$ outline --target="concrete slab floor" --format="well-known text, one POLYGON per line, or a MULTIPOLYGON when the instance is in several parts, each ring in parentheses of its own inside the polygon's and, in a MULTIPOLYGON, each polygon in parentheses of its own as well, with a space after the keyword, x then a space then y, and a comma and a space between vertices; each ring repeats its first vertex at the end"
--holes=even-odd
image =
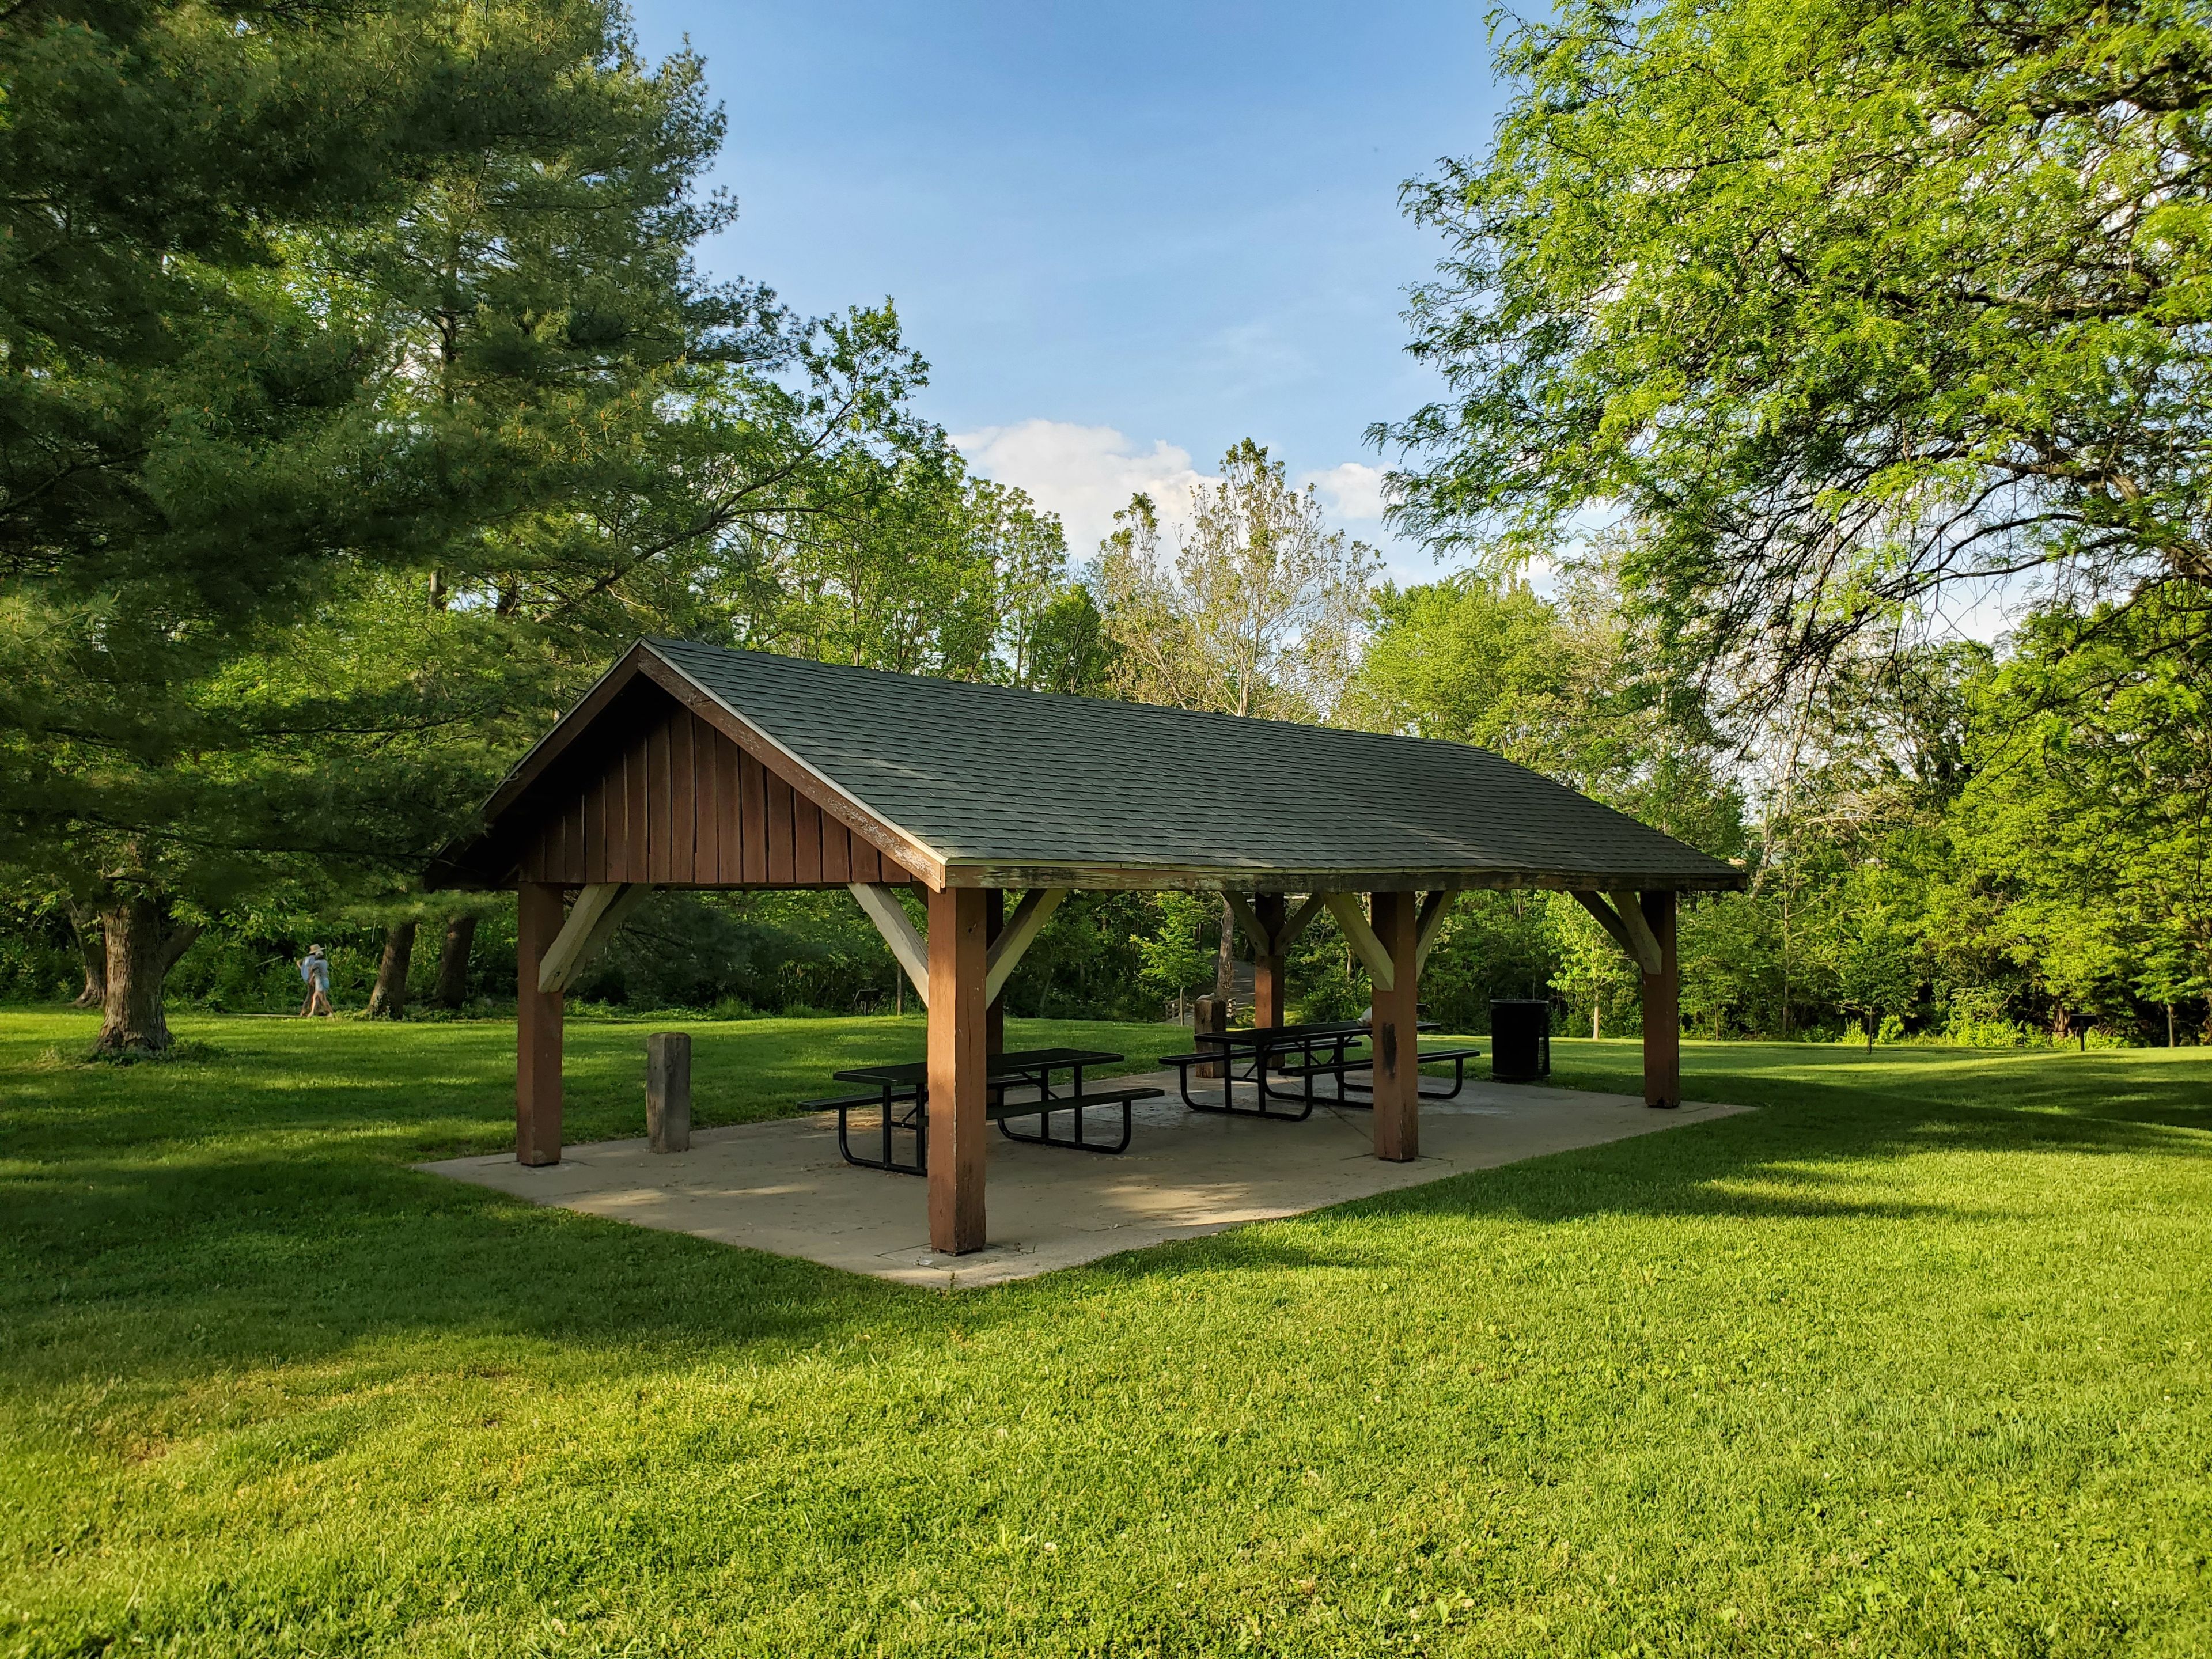
POLYGON ((1167 1098, 1139 1103, 1130 1149, 1115 1157, 1018 1144, 991 1132, 988 1170, 988 1249, 961 1257, 938 1256, 927 1246, 926 1180, 848 1166, 839 1156, 834 1114, 694 1131, 689 1152, 653 1155, 642 1138, 567 1147, 560 1165, 525 1169, 509 1154, 442 1161, 416 1167, 549 1205, 798 1258, 919 1286, 946 1290, 1003 1283, 1146 1246, 1292 1214, 1504 1164, 1712 1120, 1746 1109, 1698 1103, 1654 1112, 1638 1097, 1468 1080, 1457 1099, 1422 1106, 1419 1159, 1407 1164, 1373 1158, 1369 1112, 1324 1103, 1302 1123, 1191 1112, 1176 1096, 1173 1073, 1140 1079, 1167 1089, 1167 1098))

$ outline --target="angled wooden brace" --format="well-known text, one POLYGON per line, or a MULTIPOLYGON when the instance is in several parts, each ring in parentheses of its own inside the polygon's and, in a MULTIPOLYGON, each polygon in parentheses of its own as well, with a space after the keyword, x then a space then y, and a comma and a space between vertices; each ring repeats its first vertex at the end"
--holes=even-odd
POLYGON ((1620 916, 1632 946, 1632 952, 1645 974, 1656 975, 1665 971, 1664 952, 1644 914, 1638 894, 1629 890, 1615 890, 1611 896, 1620 916))
POLYGON ((1386 991, 1395 988, 1395 969, 1390 957, 1353 894, 1331 893, 1321 896, 1352 948, 1368 969, 1375 986, 1386 991))
POLYGON ((1415 964, 1417 972, 1425 966, 1426 959, 1439 936, 1443 921, 1459 890, 1455 889, 1444 889, 1428 894, 1425 898, 1418 920, 1415 964))
POLYGON ((897 896, 898 890, 885 884, 848 884, 848 889, 885 941, 926 1010, 928 1005, 929 965, 926 942, 897 896))
POLYGON ((1660 974, 1663 964, 1662 951, 1644 915, 1637 896, 1632 892, 1614 892, 1609 903, 1606 896, 1577 889, 1572 895, 1646 975, 1660 974))
POLYGON ((1238 893, 1224 892, 1224 897, 1236 920, 1260 955, 1279 955, 1285 952, 1325 907, 1326 895, 1310 894, 1302 905, 1287 917, 1279 934, 1271 939, 1247 896, 1238 893))
POLYGON ((1275 943, 1246 896, 1239 893, 1224 891, 1222 896, 1225 904, 1258 955, 1264 957, 1275 953, 1275 943))
POLYGON ((541 960, 538 987, 540 993, 562 993, 611 938, 650 889, 646 884, 597 884, 585 886, 570 908, 560 930, 541 960))
POLYGON ((1027 891, 999 937, 989 945, 987 956, 985 1004, 996 1002, 1006 982, 1050 916, 1068 896, 1069 889, 1033 889, 1027 891))
POLYGON ((1312 921, 1326 907, 1326 895, 1317 893, 1309 895, 1303 904, 1287 918, 1275 944, 1277 953, 1285 952, 1312 921))

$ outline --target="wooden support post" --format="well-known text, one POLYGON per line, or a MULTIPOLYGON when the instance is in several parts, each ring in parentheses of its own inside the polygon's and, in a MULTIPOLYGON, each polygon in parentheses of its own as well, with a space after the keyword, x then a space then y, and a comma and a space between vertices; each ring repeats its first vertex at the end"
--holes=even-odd
POLYGON ((543 963, 563 924, 562 893, 558 886, 524 882, 518 890, 518 1036, 516 1158, 526 1167, 557 1164, 562 1154, 562 993, 538 989, 543 963))
MULTIPOLYGON (((1258 1029, 1278 1030, 1286 1023, 1286 898, 1282 893, 1255 895, 1253 904, 1260 933, 1267 942, 1263 946, 1255 943, 1254 1026, 1258 1029)), ((1271 1071, 1289 1064, 1287 1057, 1277 1055, 1270 1063, 1271 1071)))
POLYGON ((1285 953, 1282 943, 1286 915, 1285 896, 1276 893, 1255 895, 1252 906, 1267 944, 1255 946, 1255 1007, 1253 1023, 1255 1028, 1277 1029, 1285 1024, 1286 987, 1285 978, 1285 953))
POLYGON ((965 1254, 985 1245, 987 1008, 986 893, 980 888, 947 888, 928 895, 927 1150, 928 1206, 932 1249, 945 1254, 965 1254))
MULTIPOLYGON (((990 998, 986 1016, 986 1049, 990 1055, 1005 1053, 1005 997, 1002 987, 998 994, 990 998)), ((988 946, 996 945, 1005 930, 1006 913, 1004 889, 992 889, 986 891, 985 906, 985 930, 988 963, 988 946)))
POLYGON ((653 1033, 647 1037, 647 1106, 649 1148, 654 1153, 672 1153, 690 1151, 691 1117, 691 1041, 688 1033, 653 1033))
POLYGON ((1643 974, 1641 986, 1645 1100, 1649 1108, 1672 1109, 1680 1105, 1679 967, 1677 945, 1677 899, 1674 891, 1645 891, 1638 896, 1638 908, 1659 953, 1659 971, 1643 974))
POLYGON ((1373 1056, 1373 1128, 1375 1156, 1387 1161, 1412 1161, 1419 1156, 1419 1062, 1418 1058, 1419 895, 1409 892, 1377 892, 1371 895, 1371 925, 1374 937, 1388 957, 1391 969, 1388 986, 1376 975, 1373 987, 1371 1043, 1373 1056))

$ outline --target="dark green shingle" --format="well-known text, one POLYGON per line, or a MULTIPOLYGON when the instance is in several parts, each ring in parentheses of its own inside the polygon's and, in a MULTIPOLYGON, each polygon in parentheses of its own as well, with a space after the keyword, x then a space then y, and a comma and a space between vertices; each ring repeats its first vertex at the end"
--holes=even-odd
POLYGON ((949 682, 657 639, 647 647, 698 687, 772 738, 872 811, 952 864, 1243 872, 1457 872, 1487 879, 1589 878, 1597 885, 1633 878, 1686 886, 1735 886, 1742 878, 1732 866, 1489 751, 1468 745, 949 682))

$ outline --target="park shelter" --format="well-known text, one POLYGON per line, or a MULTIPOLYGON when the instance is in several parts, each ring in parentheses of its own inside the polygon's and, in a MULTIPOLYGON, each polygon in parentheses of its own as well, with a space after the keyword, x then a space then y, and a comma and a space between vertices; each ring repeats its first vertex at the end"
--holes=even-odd
POLYGON ((1532 771, 1470 745, 940 680, 653 638, 634 646, 519 764, 487 805, 482 831, 440 857, 431 882, 519 892, 518 1160, 532 1165, 561 1158, 562 993, 638 897, 652 889, 849 888, 883 933, 927 1008, 928 1206, 932 1246, 954 1255, 985 1245, 986 1071, 1007 978, 1056 905, 1075 888, 1221 892, 1254 947, 1256 1024, 1284 1023, 1285 951, 1317 913, 1330 913, 1372 976, 1373 1146, 1378 1158, 1408 1161, 1419 1154, 1417 1020, 1420 967, 1454 895, 1474 888, 1553 888, 1573 892, 1641 969, 1646 1104, 1680 1103, 1676 914, 1680 893, 1741 886, 1740 871, 1532 771), (927 925, 915 928, 898 890, 918 890, 927 925))

